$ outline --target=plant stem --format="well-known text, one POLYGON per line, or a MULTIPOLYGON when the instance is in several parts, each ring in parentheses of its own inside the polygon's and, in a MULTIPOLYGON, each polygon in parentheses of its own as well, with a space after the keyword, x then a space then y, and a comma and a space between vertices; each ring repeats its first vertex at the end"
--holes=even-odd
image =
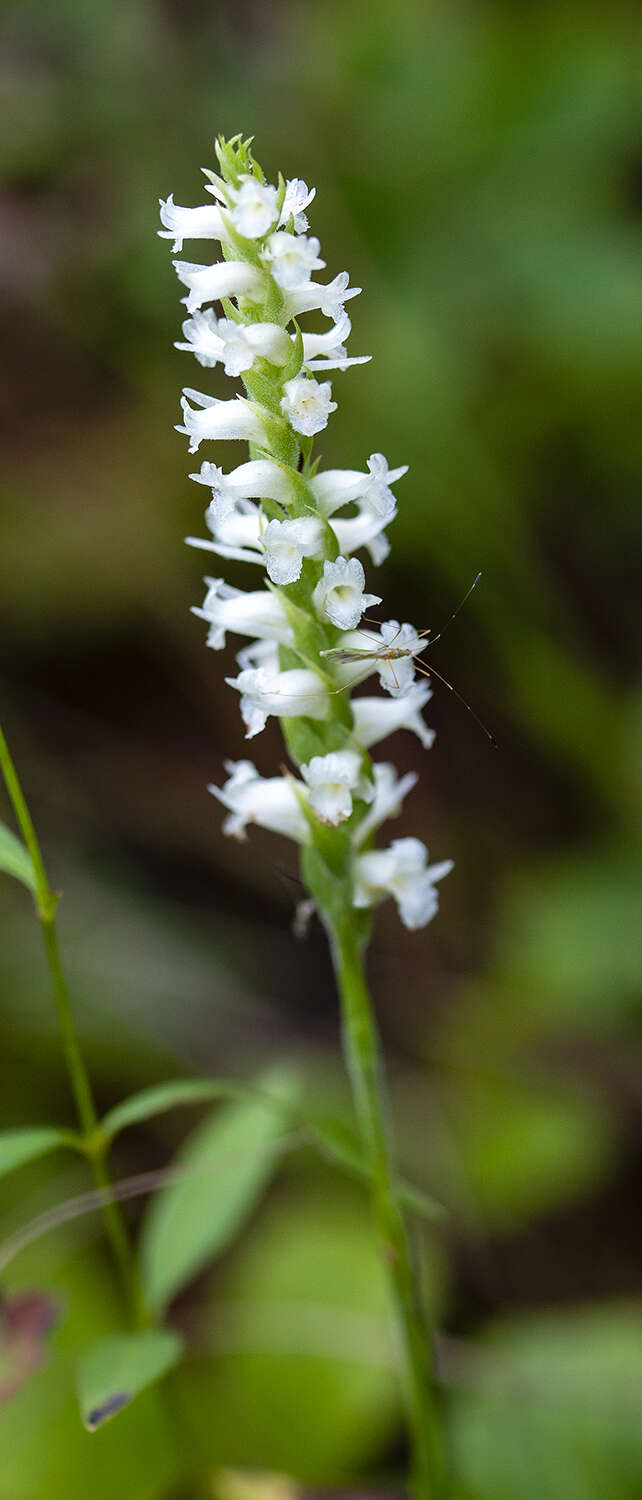
MULTIPOLYGON (((112 1185, 106 1161, 107 1142, 102 1141, 91 1085, 77 1036, 69 992, 62 964, 55 921, 58 896, 51 890, 38 839, 4 734, 0 727, 0 765, 15 814, 32 863, 35 882, 34 900, 41 927, 47 962, 51 978, 64 1056, 77 1114, 83 1135, 83 1146, 90 1165, 96 1186, 105 1195, 111 1193, 112 1185)), ((103 1215, 114 1258, 121 1275, 129 1304, 137 1325, 147 1322, 134 1255, 123 1215, 115 1198, 107 1196, 103 1204, 103 1215)))
POLYGON ((340 926, 331 928, 331 943, 341 1002, 344 1049, 362 1141, 370 1169, 374 1213, 383 1257, 395 1303, 403 1345, 405 1399, 413 1456, 412 1492, 416 1500, 441 1500, 445 1492, 445 1473, 428 1330, 404 1219, 397 1200, 386 1116, 384 1073, 377 1025, 351 918, 348 913, 340 926))

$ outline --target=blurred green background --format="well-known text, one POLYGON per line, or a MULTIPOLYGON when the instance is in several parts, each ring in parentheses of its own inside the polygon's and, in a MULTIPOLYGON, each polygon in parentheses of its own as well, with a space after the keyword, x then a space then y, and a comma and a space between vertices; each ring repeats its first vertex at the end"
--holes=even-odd
MULTIPOLYGON (((156 238, 158 196, 203 202, 199 165, 212 164, 215 133, 255 133, 258 160, 318 186, 311 214, 331 276, 346 266, 365 293, 352 304, 352 353, 372 352, 372 364, 333 380, 340 408, 318 446, 326 465, 360 467, 373 448, 407 464, 389 559, 377 578, 388 615, 438 627, 481 568, 483 581, 436 651, 434 660, 495 731, 498 753, 438 682, 428 716, 439 736, 428 758, 408 735, 390 746, 396 763, 423 775, 392 834, 416 834, 457 865, 432 928, 410 936, 387 907, 378 915, 370 971, 388 1054, 400 1159, 407 1174, 448 1206, 446 1229, 425 1237, 427 1291, 443 1334, 440 1358, 459 1500, 635 1500, 642 1484, 635 1406, 642 1371, 635 1297, 641 1211, 635 1190, 636 1022, 639 1006, 639 828, 642 703, 639 674, 640 276, 639 13, 626 3, 453 3, 256 0, 32 0, 3 6, 2 278, 5 362, 1 668, 3 719, 48 855, 81 1033, 103 1109, 144 1083, 194 1069, 243 1077, 280 1054, 299 1059, 317 1107, 347 1115, 333 985, 320 932, 295 945, 290 924, 300 890, 293 850, 259 831, 247 847, 224 841, 206 783, 246 753, 236 697, 221 685, 234 656, 209 653, 188 606, 201 601, 201 564, 181 538, 202 529, 203 494, 187 481, 186 443, 174 433, 180 385, 201 382, 173 345, 182 313, 166 244, 156 238)), ((48 1364, 0 1414, 0 1500, 240 1500, 216 1474, 230 1465, 273 1470, 314 1486, 399 1485, 405 1456, 381 1285, 363 1193, 310 1156, 293 1155, 235 1248, 179 1301, 174 1317, 193 1337, 190 1364, 93 1438, 81 1432, 72 1392, 74 1355, 91 1336, 122 1322, 97 1220, 86 1217, 39 1240, 6 1271, 6 1289, 45 1289, 61 1310, 48 1364)), ((43 963, 25 892, 2 881, 2 1125, 72 1120, 43 963)), ((57 1156, 2 1183, 4 1235, 86 1186, 82 1169, 57 1156)), ((118 1177, 164 1164, 193 1121, 181 1113, 122 1136, 112 1159, 118 1177)), ((272 774, 282 755, 274 721, 254 747, 260 770, 272 774)))

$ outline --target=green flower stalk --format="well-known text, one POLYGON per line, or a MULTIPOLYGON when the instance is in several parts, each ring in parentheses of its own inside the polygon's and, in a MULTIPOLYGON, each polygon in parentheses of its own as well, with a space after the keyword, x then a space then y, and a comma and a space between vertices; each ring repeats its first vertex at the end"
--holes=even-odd
POLYGON ((259 585, 246 592, 229 586, 222 577, 208 577, 204 603, 194 612, 208 622, 207 646, 222 649, 228 631, 246 637, 230 687, 238 692, 247 739, 261 732, 269 715, 278 715, 294 771, 264 779, 249 760, 228 764, 225 786, 209 788, 226 809, 225 832, 242 839, 253 821, 299 842, 304 883, 328 934, 341 998, 344 1047, 372 1190, 374 1216, 402 1333, 404 1386, 413 1460, 413 1494, 423 1500, 444 1494, 444 1476, 429 1340, 392 1165, 378 1032, 362 966, 374 906, 392 894, 407 928, 422 928, 438 910, 437 883, 452 868, 449 860, 430 867, 424 845, 415 838, 396 839, 386 848, 374 848, 375 834, 415 784, 416 775, 398 776, 392 763, 371 761, 370 749, 397 729, 411 729, 428 749, 434 736, 421 717, 430 686, 415 679, 415 660, 428 643, 410 624, 389 620, 361 629, 362 615, 382 600, 366 591, 364 566, 356 554, 365 550, 376 566, 389 552, 386 529, 397 512, 392 486, 406 473, 375 452, 362 470, 320 470, 312 457, 313 440, 337 408, 328 374, 364 362, 345 353, 350 324, 345 305, 357 292, 344 271, 327 284, 315 279, 325 265, 304 213, 314 196, 300 180, 267 182, 246 140, 216 143, 219 172, 205 171, 212 203, 190 209, 161 201, 162 234, 179 253, 185 239, 216 239, 224 259, 208 265, 175 260, 188 314, 178 348, 191 352, 205 369, 221 363, 229 376, 240 379, 245 392, 223 401, 191 388, 183 392, 181 426, 193 454, 203 441, 247 440, 249 459, 229 473, 208 460, 191 477, 212 492, 205 516, 210 536, 187 541, 217 558, 244 560, 258 571, 259 585), (375 673, 385 694, 350 697, 350 691, 375 673), (317 311, 330 326, 322 332, 302 330, 301 321, 317 311))

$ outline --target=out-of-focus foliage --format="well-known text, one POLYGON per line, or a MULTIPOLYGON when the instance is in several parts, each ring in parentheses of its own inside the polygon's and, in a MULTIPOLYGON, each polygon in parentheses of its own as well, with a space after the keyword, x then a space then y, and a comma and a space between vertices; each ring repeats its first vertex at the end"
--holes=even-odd
POLYGON ((580 1500, 603 1494, 618 1500, 631 1500, 639 1486, 642 1458, 638 1395, 642 1373, 640 1310, 631 1306, 614 1309, 603 1307, 505 1324, 477 1346, 478 1369, 469 1369, 453 1350, 452 1364, 462 1389, 453 1404, 453 1446, 460 1458, 461 1472, 470 1494, 494 1500, 580 1500))
POLYGON ((145 1223, 141 1246, 141 1271, 149 1305, 156 1314, 162 1314, 175 1297, 213 1257, 220 1255, 238 1236, 273 1172, 281 1145, 287 1137, 288 1115, 278 1109, 279 1098, 285 1107, 295 1101, 299 1086, 294 1076, 282 1073, 262 1081, 269 1100, 251 1098, 233 1103, 207 1121, 188 1140, 177 1160, 178 1180, 165 1187, 154 1201, 145 1223))
POLYGON ((28 852, 22 843, 4 823, 0 823, 0 871, 20 880, 31 890, 35 890, 35 878, 31 860, 28 852))
MULTIPOLYGON (((400 827, 457 860, 438 921, 422 936, 401 935, 393 912, 378 915, 371 968, 391 1066, 402 1170, 449 1209, 447 1228, 425 1228, 427 1289, 446 1337, 442 1371, 463 1500, 630 1500, 637 1491, 633 1428, 634 1028, 639 1009, 639 867, 631 835, 639 816, 642 733, 636 564, 640 464, 640 175, 636 11, 629 3, 435 3, 163 0, 30 0, 4 7, 0 66, 5 382, 0 667, 5 724, 48 852, 76 1009, 102 1109, 166 1077, 199 1072, 248 1079, 269 1060, 297 1053, 311 1110, 345 1115, 333 989, 320 934, 296 949, 289 928, 299 890, 292 852, 256 830, 248 848, 225 843, 205 785, 244 750, 236 700, 221 685, 230 658, 208 654, 188 606, 200 599, 200 564, 180 543, 199 528, 203 494, 187 481, 185 442, 174 433, 180 385, 201 379, 173 348, 181 312, 166 245, 155 237, 158 195, 197 203, 215 132, 255 131, 265 167, 317 184, 311 218, 331 274, 347 266, 365 294, 350 305, 354 348, 374 361, 333 381, 340 408, 319 446, 327 464, 357 466, 375 448, 410 466, 379 587, 389 614, 438 627, 481 567, 481 584, 433 657, 497 734, 496 754, 439 682, 429 710, 439 736, 429 757, 399 737, 394 757, 423 773, 400 827)), ((293 1157, 224 1259, 183 1292, 172 1314, 194 1357, 93 1436, 81 1430, 72 1383, 79 1351, 125 1324, 93 1214, 41 1236, 6 1268, 6 1290, 43 1289, 60 1309, 50 1357, 0 1415, 3 1500, 203 1500, 226 1465, 279 1469, 309 1483, 396 1482, 400 1471, 398 1398, 384 1296, 361 1189, 307 1152, 293 1157)), ((28 893, 2 880, 2 1126, 73 1125, 28 893)), ((88 1187, 82 1164, 63 1152, 24 1164, 2 1183, 3 1237, 88 1187)), ((165 1166, 187 1129, 179 1111, 139 1122, 115 1141, 111 1160, 119 1178, 165 1166)), ((256 744, 261 771, 273 771, 283 753, 271 726, 256 744)))

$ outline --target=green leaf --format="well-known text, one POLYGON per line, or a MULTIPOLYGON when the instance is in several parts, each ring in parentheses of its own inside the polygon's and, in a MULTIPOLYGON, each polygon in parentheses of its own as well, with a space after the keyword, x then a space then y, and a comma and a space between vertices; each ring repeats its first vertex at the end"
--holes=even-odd
MULTIPOLYGON (((315 1120, 312 1128, 321 1152, 334 1163, 339 1164, 351 1174, 368 1181, 370 1174, 356 1135, 339 1121, 325 1119, 321 1121, 315 1120)), ((446 1210, 440 1203, 403 1178, 397 1177, 396 1186, 398 1199, 403 1208, 432 1222, 441 1221, 446 1217, 446 1210)))
POLYGON ((91 1433, 127 1406, 140 1392, 162 1376, 180 1359, 184 1342, 177 1332, 165 1329, 147 1331, 139 1333, 110 1335, 88 1348, 81 1358, 77 1373, 77 1390, 82 1422, 91 1433))
POLYGON ((37 888, 35 875, 32 861, 27 849, 22 842, 4 823, 0 821, 0 870, 19 880, 35 894, 37 888))
POLYGON ((39 1158, 51 1151, 63 1147, 73 1147, 78 1144, 72 1133, 53 1127, 25 1127, 6 1131, 0 1132, 0 1177, 29 1162, 39 1158))
POLYGON ((236 1095, 245 1091, 240 1086, 223 1079, 206 1079, 193 1078, 173 1080, 146 1088, 118 1104, 105 1115, 100 1126, 103 1135, 111 1140, 121 1130, 178 1107, 236 1095))
POLYGON ((641 1327, 639 1312, 633 1304, 615 1303, 548 1314, 539 1309, 534 1315, 497 1324, 488 1331, 481 1345, 462 1346, 459 1352, 459 1380, 464 1388, 455 1391, 449 1404, 452 1450, 459 1480, 477 1500, 625 1500, 638 1493, 642 1459, 642 1436, 637 1397, 642 1381, 641 1327))
POLYGON ((373 1232, 369 1207, 338 1174, 328 1173, 321 1179, 290 1180, 287 1195, 275 1195, 217 1277, 217 1299, 204 1313, 199 1325, 199 1348, 205 1357, 185 1363, 175 1397, 182 1417, 202 1435, 204 1460, 212 1465, 295 1474, 299 1482, 315 1488, 350 1487, 350 1479, 381 1461, 394 1439, 399 1418, 399 1385, 386 1276, 373 1232))
POLYGON ((273 1171, 280 1138, 287 1129, 288 1113, 298 1092, 298 1081, 291 1071, 280 1071, 260 1078, 256 1087, 272 1098, 252 1097, 227 1106, 199 1126, 179 1153, 173 1165, 182 1174, 154 1199, 144 1225, 141 1247, 142 1276, 151 1310, 161 1313, 172 1298, 209 1261, 229 1245, 248 1218, 273 1171), (283 1104, 283 1113, 274 1105, 283 1104))

